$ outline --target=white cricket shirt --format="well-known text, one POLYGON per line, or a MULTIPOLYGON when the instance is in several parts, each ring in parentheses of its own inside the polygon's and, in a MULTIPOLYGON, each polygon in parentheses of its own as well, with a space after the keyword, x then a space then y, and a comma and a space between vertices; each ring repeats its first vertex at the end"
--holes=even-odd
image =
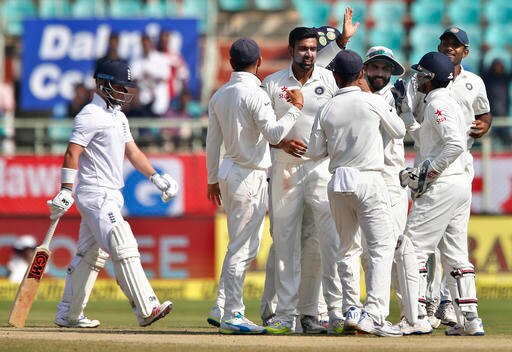
POLYGON ((333 98, 328 101, 317 113, 309 141, 309 150, 312 158, 316 158, 330 155, 329 171, 333 174, 338 167, 352 167, 362 171, 383 171, 384 164, 383 140, 380 131, 381 125, 392 138, 403 138, 405 134, 405 127, 403 122, 388 104, 381 96, 361 91, 359 87, 350 86, 340 89, 333 98))
MULTIPOLYGON (((286 137, 286 139, 296 139, 308 144, 312 126, 317 112, 335 93, 338 89, 332 72, 319 66, 315 65, 311 76, 303 86, 294 76, 291 65, 286 69, 280 70, 266 77, 263 81, 263 86, 269 95, 278 120, 287 113, 289 105, 285 99, 285 93, 287 89, 300 89, 304 98, 304 106, 301 112, 301 116, 286 137)), ((280 149, 272 148, 272 152, 275 158, 287 162, 297 162, 298 158, 291 155, 280 149)), ((305 160, 309 160, 309 147, 307 153, 301 158, 305 160)))
MULTIPOLYGON (((405 154, 403 138, 392 138, 386 130, 382 126, 380 130, 382 135, 384 151, 384 169, 382 174, 385 182, 388 185, 400 185, 398 175, 401 170, 405 169, 405 154)), ((396 115, 395 102, 391 89, 393 86, 390 82, 380 90, 373 93, 382 97, 389 105, 396 115)))
POLYGON ((423 121, 418 131, 419 147, 417 158, 419 162, 429 159, 433 161, 440 167, 442 172, 441 177, 456 174, 464 174, 466 162, 465 153, 467 150, 466 138, 467 134, 467 126, 461 108, 455 101, 450 92, 447 88, 439 88, 429 92, 425 98, 426 104, 423 121))
POLYGON ((128 120, 122 111, 108 107, 105 101, 95 93, 92 101, 83 108, 74 119, 74 125, 70 142, 83 146, 85 150, 80 156, 79 160, 78 179, 81 184, 117 189, 124 187, 123 168, 123 163, 125 155, 125 144, 133 140, 130 130, 128 120))
POLYGON ((212 97, 209 103, 209 119, 206 146, 206 152, 208 176, 208 183, 212 184, 218 182, 220 147, 224 142, 225 150, 224 159, 229 159, 243 167, 255 169, 267 169, 271 164, 268 143, 277 144, 287 135, 297 119, 300 115, 300 110, 287 102, 281 107, 287 111, 284 111, 281 119, 276 122, 276 117, 269 98, 265 91, 260 87, 261 81, 253 74, 246 72, 233 72, 229 81, 218 90, 212 97))

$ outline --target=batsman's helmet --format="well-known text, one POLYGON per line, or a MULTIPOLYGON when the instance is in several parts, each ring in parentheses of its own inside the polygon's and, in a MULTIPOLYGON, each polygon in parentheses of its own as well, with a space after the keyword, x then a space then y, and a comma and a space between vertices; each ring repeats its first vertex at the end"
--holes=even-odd
POLYGON ((411 65, 411 68, 430 80, 436 80, 442 82, 447 82, 453 80, 454 76, 454 66, 450 59, 444 54, 437 52, 429 52, 423 56, 420 60, 418 64, 411 65))
POLYGON ((318 28, 317 27, 318 37, 319 37, 318 42, 318 51, 321 51, 322 49, 333 41, 335 41, 338 36, 342 34, 340 32, 337 28, 328 26, 323 26, 318 28))
POLYGON ((100 89, 104 92, 106 97, 112 105, 122 105, 130 102, 133 97, 133 93, 128 93, 126 89, 127 87, 131 88, 136 87, 135 83, 132 80, 130 68, 128 66, 123 60, 104 60, 98 64, 98 66, 94 74, 94 77, 97 81, 101 79, 104 83, 100 85, 100 89), (123 86, 123 91, 117 90, 113 88, 113 84, 123 86))

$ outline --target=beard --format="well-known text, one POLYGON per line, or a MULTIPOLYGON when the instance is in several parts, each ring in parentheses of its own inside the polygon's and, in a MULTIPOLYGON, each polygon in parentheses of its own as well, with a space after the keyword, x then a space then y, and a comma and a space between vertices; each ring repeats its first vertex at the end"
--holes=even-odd
POLYGON ((386 78, 381 76, 377 76, 369 77, 368 75, 367 79, 370 87, 373 92, 378 91, 385 87, 389 82, 390 81, 390 77, 386 78))

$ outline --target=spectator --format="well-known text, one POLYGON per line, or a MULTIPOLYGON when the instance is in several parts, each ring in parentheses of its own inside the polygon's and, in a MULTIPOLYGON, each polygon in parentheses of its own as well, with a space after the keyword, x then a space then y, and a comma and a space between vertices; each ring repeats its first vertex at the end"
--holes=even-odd
MULTIPOLYGON (((98 67, 99 63, 110 59, 112 60, 116 60, 127 61, 120 57, 118 50, 119 44, 119 37, 118 33, 112 32, 109 38, 109 40, 107 50, 105 55, 97 60, 95 65, 95 69, 98 67)), ((71 115, 74 116, 76 115, 71 115)))
POLYGON ((144 35, 141 40, 143 54, 141 58, 133 60, 131 66, 132 74, 138 85, 140 96, 140 101, 146 116, 154 117, 157 116, 162 116, 169 110, 170 100, 168 88, 170 76, 170 66, 168 57, 155 49, 150 36, 144 35))
POLYGON ((25 275, 27 269, 32 259, 36 246, 36 241, 34 237, 30 235, 25 235, 20 237, 14 242, 13 247, 13 255, 11 259, 7 264, 8 272, 8 278, 10 282, 17 283, 21 283, 25 275))
POLYGON ((14 153, 15 148, 13 139, 14 135, 14 130, 13 123, 15 107, 15 97, 14 92, 13 85, 6 82, 0 82, 0 120, 3 120, 3 127, 0 128, 0 139, 3 155, 9 155, 14 153))
POLYGON ((166 55, 169 61, 170 72, 169 87, 170 101, 179 100, 181 106, 185 105, 182 99, 186 99, 189 93, 187 84, 190 77, 190 73, 186 62, 178 50, 173 49, 171 45, 171 37, 169 31, 162 31, 159 36, 157 50, 166 55))
POLYGON ((91 99, 91 92, 87 89, 83 83, 79 82, 74 85, 75 92, 73 97, 69 103, 67 109, 67 116, 72 117, 76 116, 84 106, 88 104, 91 99))
MULTIPOLYGON (((510 84, 512 81, 512 72, 506 72, 505 64, 501 58, 497 58, 493 60, 488 68, 484 66, 482 57, 480 71, 486 88, 490 105, 490 110, 492 115, 498 117, 504 117, 509 116, 510 108, 510 84)), ((499 138, 503 146, 509 146, 511 143, 511 139, 510 132, 508 127, 493 127, 493 135, 499 138)))

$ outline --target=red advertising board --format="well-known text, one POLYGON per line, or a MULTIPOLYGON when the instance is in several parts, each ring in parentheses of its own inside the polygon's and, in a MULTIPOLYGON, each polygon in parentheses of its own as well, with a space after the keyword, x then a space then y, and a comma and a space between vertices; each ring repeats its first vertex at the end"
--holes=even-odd
MULTIPOLYGON (((126 172, 125 177, 131 178, 124 191, 131 196, 124 198, 128 216, 141 216, 153 214, 153 216, 175 216, 195 214, 211 214, 215 213, 215 207, 206 199, 207 187, 207 173, 204 153, 187 155, 161 155, 150 157, 162 172, 169 172, 178 182, 181 190, 175 200, 181 206, 175 207, 176 211, 167 212, 159 200, 155 203, 150 199, 159 199, 157 194, 153 197, 152 193, 158 192, 142 175, 134 181, 132 175, 136 171, 126 172)), ((60 188, 60 174, 62 163, 62 157, 54 156, 24 156, 0 157, 0 215, 48 215, 47 200, 53 198, 60 188)), ((69 214, 77 214, 76 206, 73 206, 69 214)))
MULTIPOLYGON (((174 218, 131 218, 127 219, 131 226, 139 245, 142 263, 149 278, 201 279, 206 278, 210 279, 214 278, 214 241, 214 216, 190 216, 174 218)), ((0 217, 0 276, 6 273, 6 266, 11 256, 11 247, 18 236, 29 234, 36 238, 37 243, 41 243, 50 223, 49 219, 45 217, 0 217)), ((46 275, 57 277, 65 277, 67 266, 75 252, 80 219, 74 216, 64 216, 59 223, 50 246, 52 254, 46 275)), ((113 268, 110 260, 102 273, 102 277, 113 277, 113 268)))

